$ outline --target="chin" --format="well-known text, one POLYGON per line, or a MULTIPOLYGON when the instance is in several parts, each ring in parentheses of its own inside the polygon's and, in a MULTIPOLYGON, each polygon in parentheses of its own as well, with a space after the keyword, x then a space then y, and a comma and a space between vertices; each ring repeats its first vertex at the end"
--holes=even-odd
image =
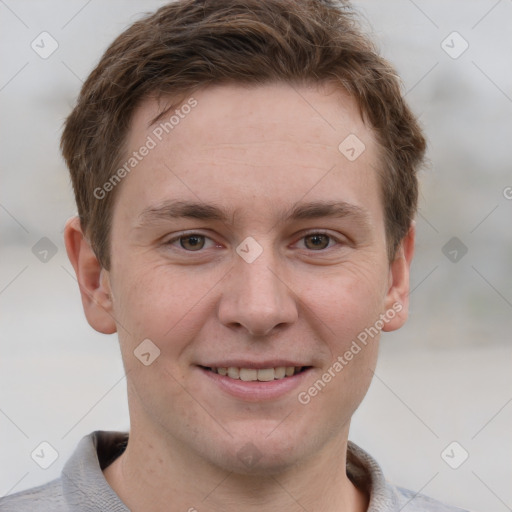
POLYGON ((297 463, 298 459, 297 454, 289 451, 286 453, 276 453, 272 450, 261 451, 252 444, 247 443, 235 454, 230 453, 220 457, 222 469, 238 475, 252 476, 257 477, 277 475, 281 474, 289 470, 297 463))
MULTIPOLYGON (((262 432, 255 432, 250 436, 245 429, 245 434, 226 439, 224 443, 218 443, 215 452, 212 456, 214 464, 226 471, 241 475, 267 476, 280 474, 290 469, 303 458, 307 456, 308 445, 302 437, 285 430, 280 433, 274 432, 267 428, 262 432)), ((315 447, 310 446, 310 450, 314 451, 315 447)))

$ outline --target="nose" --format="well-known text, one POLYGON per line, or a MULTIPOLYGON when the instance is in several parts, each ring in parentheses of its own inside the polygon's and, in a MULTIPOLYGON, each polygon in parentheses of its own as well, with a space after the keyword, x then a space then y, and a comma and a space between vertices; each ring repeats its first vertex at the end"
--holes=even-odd
POLYGON ((278 264, 270 249, 264 249, 261 255, 254 261, 250 263, 237 256, 235 260, 235 264, 226 279, 218 310, 219 320, 225 325, 232 328, 245 328, 250 335, 256 337, 269 336, 274 329, 282 328, 295 322, 298 317, 297 299, 287 281, 282 265, 278 264))

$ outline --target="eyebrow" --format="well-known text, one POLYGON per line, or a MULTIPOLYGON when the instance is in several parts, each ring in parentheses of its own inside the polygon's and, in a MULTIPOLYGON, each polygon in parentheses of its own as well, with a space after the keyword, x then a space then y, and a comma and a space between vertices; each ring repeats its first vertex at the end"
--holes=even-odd
MULTIPOLYGON (((233 224, 229 219, 233 217, 235 212, 228 213, 225 209, 218 205, 199 202, 175 200, 170 200, 144 209, 139 216, 137 226, 140 227, 157 222, 183 218, 220 221, 227 224, 233 224)), ((362 207, 343 201, 314 201, 310 202, 297 204, 287 211, 282 211, 278 216, 278 224, 288 221, 313 219, 330 217, 335 218, 353 218, 364 224, 370 224, 369 212, 362 207)))

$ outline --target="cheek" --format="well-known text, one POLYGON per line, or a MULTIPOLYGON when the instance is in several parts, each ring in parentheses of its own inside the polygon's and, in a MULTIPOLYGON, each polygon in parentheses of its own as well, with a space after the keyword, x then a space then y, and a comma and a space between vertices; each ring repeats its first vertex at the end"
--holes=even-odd
POLYGON ((387 274, 385 266, 374 262, 368 265, 352 264, 348 263, 341 268, 327 275, 309 277, 306 284, 302 289, 301 298, 307 310, 311 311, 320 320, 331 343, 333 355, 344 351, 347 345, 364 329, 373 325, 383 311, 386 291, 387 274))
MULTIPOLYGON (((164 329, 169 329, 175 316, 179 315, 179 300, 172 294, 173 290, 169 289, 164 281, 154 279, 150 272, 145 274, 141 273, 130 276, 126 273, 121 288, 119 298, 116 302, 114 310, 119 323, 127 328, 122 339, 126 338, 126 334, 135 341, 140 338, 160 338, 164 329)), ((120 336, 123 331, 120 329, 120 336)))
POLYGON ((326 436, 328 432, 338 431, 348 425, 353 415, 363 400, 370 386, 375 368, 378 350, 378 335, 371 343, 364 347, 360 346, 360 351, 355 350, 351 351, 352 343, 345 345, 345 350, 340 350, 329 366, 323 369, 323 373, 318 375, 317 379, 310 382, 308 387, 301 390, 297 398, 301 406, 302 414, 312 417, 323 418, 323 426, 322 431, 319 435, 326 436), (346 355, 347 351, 352 353, 350 361, 346 355))
POLYGON ((129 272, 120 267, 118 274, 123 276, 116 294, 114 313, 119 325, 119 338, 125 351, 133 350, 142 340, 149 338, 160 350, 162 356, 173 354, 173 358, 181 352, 201 329, 209 313, 210 304, 208 292, 212 289, 211 279, 197 273, 191 273, 190 269, 171 269, 165 265, 153 265, 137 272, 129 272))

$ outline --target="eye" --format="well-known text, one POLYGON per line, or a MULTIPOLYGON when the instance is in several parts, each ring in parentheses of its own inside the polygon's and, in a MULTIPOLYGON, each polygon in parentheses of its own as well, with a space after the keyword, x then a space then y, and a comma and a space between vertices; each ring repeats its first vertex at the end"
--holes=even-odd
POLYGON ((185 249, 194 251, 199 250, 203 248, 205 244, 205 237, 201 235, 188 235, 179 239, 181 247, 185 249))
POLYGON ((316 232, 305 235, 301 240, 304 240, 304 246, 308 249, 316 251, 320 251, 331 247, 330 242, 340 243, 340 240, 328 234, 321 232, 316 232))
POLYGON ((183 249, 190 252, 197 252, 204 248, 207 243, 207 240, 211 242, 210 246, 215 245, 212 240, 204 235, 197 233, 191 233, 189 234, 181 235, 170 240, 165 244, 172 246, 177 247, 176 244, 179 243, 179 248, 183 249))

